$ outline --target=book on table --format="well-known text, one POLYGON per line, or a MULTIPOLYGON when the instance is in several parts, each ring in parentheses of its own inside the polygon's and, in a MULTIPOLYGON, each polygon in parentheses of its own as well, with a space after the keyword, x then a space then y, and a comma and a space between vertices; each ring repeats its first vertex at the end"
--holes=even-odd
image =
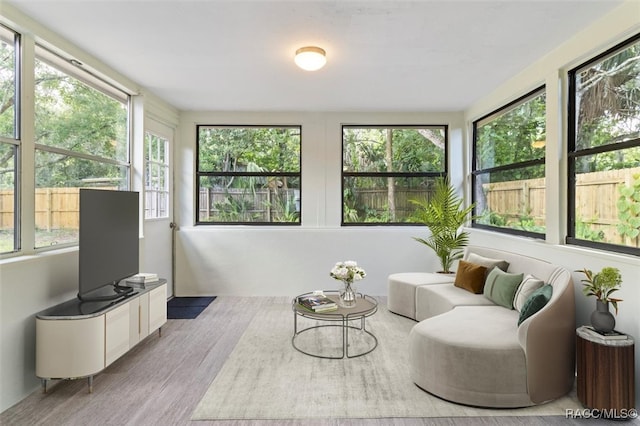
POLYGON ((627 339, 627 335, 616 330, 608 331, 610 332, 605 332, 599 331, 590 326, 584 326, 584 331, 590 336, 604 340, 623 340, 627 339))
POLYGON ((143 287, 146 284, 154 283, 159 281, 158 275, 154 273, 139 273, 126 279, 126 283, 131 285, 143 287))
POLYGON ((297 301, 299 305, 307 309, 317 313, 330 311, 338 309, 338 305, 334 301, 323 295, 310 295, 298 297, 297 301))

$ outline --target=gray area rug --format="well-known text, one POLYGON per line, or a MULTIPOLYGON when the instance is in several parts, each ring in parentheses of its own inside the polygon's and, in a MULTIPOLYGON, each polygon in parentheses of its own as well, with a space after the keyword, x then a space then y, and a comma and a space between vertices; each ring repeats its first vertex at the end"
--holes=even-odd
MULTIPOLYGON (((409 376, 407 343, 409 331, 415 322, 388 312, 382 305, 375 315, 367 319, 367 328, 377 336, 380 345, 372 352, 359 358, 333 360, 314 358, 299 352, 292 347, 293 315, 289 304, 274 304, 259 311, 192 414, 192 420, 273 419, 354 418, 433 417, 564 415, 566 409, 582 408, 574 393, 546 405, 517 409, 487 409, 464 406, 442 400, 423 391, 413 384, 409 376)), ((341 334, 337 328, 322 328, 301 334, 297 344, 304 349, 319 350, 327 356, 341 353, 341 334)), ((364 338, 354 340, 353 350, 357 351, 372 342, 364 338)), ((314 325, 311 321, 304 319, 304 325, 314 325)))

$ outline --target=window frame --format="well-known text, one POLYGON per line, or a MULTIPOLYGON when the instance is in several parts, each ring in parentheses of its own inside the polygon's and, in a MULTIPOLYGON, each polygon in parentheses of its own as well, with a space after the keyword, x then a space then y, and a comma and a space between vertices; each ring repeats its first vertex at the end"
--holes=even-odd
POLYGON ((167 219, 170 217, 170 193, 169 189, 170 185, 170 143, 167 138, 149 130, 146 130, 144 140, 144 197, 145 201, 144 216, 144 220, 167 219), (164 162, 153 156, 151 146, 147 140, 147 136, 163 141, 164 157, 164 162), (156 194, 165 194, 166 199, 165 214, 160 216, 161 211, 158 207, 158 203, 154 204, 157 208, 153 209, 147 209, 147 203, 150 198, 156 198, 156 194), (150 179, 152 167, 157 167, 163 175, 164 187, 160 188, 152 184, 153 180, 150 179), (148 211, 154 214, 151 216, 147 216, 148 211))
MULTIPOLYGON (((543 84, 506 104, 479 118, 472 123, 472 143, 471 200, 474 205, 473 212, 474 217, 478 214, 476 203, 476 187, 479 175, 510 170, 525 169, 529 167, 541 165, 545 166, 545 180, 546 178, 546 152, 541 158, 497 166, 484 169, 477 169, 478 159, 477 145, 478 129, 478 124, 491 118, 501 116, 518 106, 543 94, 546 96, 546 85, 543 84)), ((494 226, 480 223, 474 218, 471 223, 472 228, 480 229, 512 235, 520 236, 537 239, 546 239, 546 233, 541 233, 511 228, 494 226)), ((546 106, 545 108, 545 120, 546 118, 546 106)), ((546 219, 545 221, 545 231, 546 229, 546 219)))
POLYGON ((356 177, 389 178, 418 178, 422 177, 431 178, 447 178, 449 173, 448 169, 449 163, 449 124, 341 124, 341 175, 340 186, 341 190, 340 207, 341 227, 376 226, 423 226, 422 224, 414 222, 345 222, 344 206, 345 178, 356 177), (365 129, 408 129, 431 128, 441 128, 444 132, 444 156, 443 160, 444 170, 436 172, 349 172, 344 170, 344 161, 345 143, 344 132, 346 128, 365 129))
MULTIPOLYGON (((64 156, 73 160, 86 161, 123 168, 124 176, 120 182, 126 186, 118 190, 130 190, 132 185, 132 116, 133 112, 131 95, 127 92, 110 83, 90 70, 85 68, 83 64, 73 59, 67 59, 65 53, 55 51, 45 45, 36 43, 34 53, 34 62, 39 61, 61 73, 86 85, 92 89, 122 104, 126 110, 126 128, 124 134, 126 136, 125 159, 112 158, 94 154, 84 151, 75 151, 55 146, 33 142, 34 158, 34 172, 36 168, 38 152, 64 156)), ((34 231, 34 251, 38 252, 67 247, 73 247, 78 245, 78 240, 58 243, 51 245, 38 245, 38 233, 34 231)), ((39 187, 36 177, 34 181, 34 195, 39 187)), ((37 230, 34 216, 33 230, 37 230)), ((34 87, 34 101, 36 96, 34 87)), ((34 133, 36 129, 34 124, 34 133)))
POLYGON ((288 124, 284 125, 276 124, 253 124, 249 125, 241 124, 197 124, 195 137, 196 141, 194 198, 194 222, 196 226, 236 225, 265 226, 302 226, 302 148, 303 142, 302 125, 298 124, 288 124), (202 221, 199 219, 200 213, 200 177, 290 177, 297 178, 299 182, 299 196, 300 210, 297 222, 275 221, 277 222, 249 221, 202 221), (272 171, 260 172, 222 172, 204 171, 200 170, 200 142, 199 137, 201 128, 233 128, 250 129, 269 128, 298 129, 299 135, 299 141, 298 160, 299 168, 297 172, 276 172, 272 171))
POLYGON ((14 120, 13 133, 11 137, 0 136, 0 144, 9 146, 13 151, 13 172, 14 176, 13 191, 13 248, 8 251, 0 252, 0 256, 10 255, 19 252, 21 248, 21 203, 19 202, 21 198, 21 158, 22 142, 21 137, 22 123, 21 116, 22 86, 21 82, 22 64, 22 37, 20 33, 6 26, 0 24, 3 30, 13 35, 13 49, 14 65, 13 69, 14 89, 13 122, 14 120))
POLYGON ((576 184, 577 180, 576 171, 576 160, 581 157, 610 152, 621 151, 629 148, 640 147, 640 137, 619 143, 612 143, 584 149, 576 149, 577 127, 576 106, 576 75, 582 70, 606 58, 615 54, 636 43, 640 42, 640 32, 575 67, 568 71, 567 75, 568 85, 567 95, 568 99, 567 108, 567 232, 565 244, 632 255, 640 257, 640 248, 609 243, 580 239, 576 237, 576 184))

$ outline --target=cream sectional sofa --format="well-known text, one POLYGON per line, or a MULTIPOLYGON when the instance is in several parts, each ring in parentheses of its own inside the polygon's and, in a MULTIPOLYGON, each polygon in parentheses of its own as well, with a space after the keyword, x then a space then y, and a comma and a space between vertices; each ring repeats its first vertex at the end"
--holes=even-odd
POLYGON ((474 294, 453 284, 453 277, 439 277, 435 274, 394 274, 389 277, 389 310, 421 321, 412 328, 409 339, 411 379, 421 388, 444 399, 468 405, 490 407, 521 407, 541 404, 567 394, 572 388, 575 376, 575 307, 573 283, 569 271, 545 261, 505 251, 475 246, 466 248, 464 260, 468 260, 472 253, 487 258, 504 260, 508 263, 507 273, 530 274, 552 287, 552 296, 545 306, 518 325, 520 312, 498 305, 482 294, 474 294))

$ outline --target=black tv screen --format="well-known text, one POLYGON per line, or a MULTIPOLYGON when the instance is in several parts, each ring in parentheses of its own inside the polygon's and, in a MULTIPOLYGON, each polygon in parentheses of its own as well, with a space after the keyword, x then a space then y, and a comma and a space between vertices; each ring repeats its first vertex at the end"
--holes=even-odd
POLYGON ((118 286, 120 281, 139 272, 139 192, 86 189, 80 189, 79 234, 79 288, 78 297, 82 300, 102 300, 120 297, 132 289, 118 286))

